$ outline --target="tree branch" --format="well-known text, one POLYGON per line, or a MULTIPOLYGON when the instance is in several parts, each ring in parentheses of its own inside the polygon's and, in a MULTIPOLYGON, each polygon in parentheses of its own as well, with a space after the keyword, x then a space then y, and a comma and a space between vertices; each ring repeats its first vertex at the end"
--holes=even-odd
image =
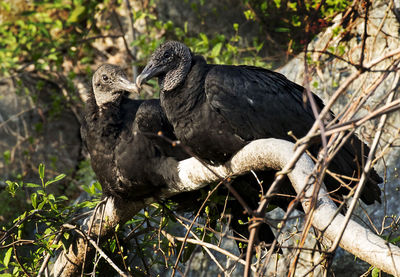
MULTIPOLYGON (((125 202, 121 200, 117 200, 114 198, 108 198, 105 204, 105 208, 103 218, 102 217, 103 212, 102 209, 97 209, 95 214, 94 214, 89 218, 85 220, 80 229, 82 231, 86 234, 91 225, 90 238, 94 241, 99 236, 103 239, 111 235, 115 227, 119 224, 123 224, 137 213, 150 202, 125 202), (100 225, 102 226, 100 231, 100 225)), ((85 239, 83 237, 79 237, 76 241, 73 241, 69 247, 67 252, 62 251, 58 257, 53 268, 52 276, 76 276, 82 266, 88 251, 92 250, 94 249, 86 249, 85 239)))
MULTIPOLYGON (((272 169, 279 170, 285 167, 292 159, 295 154, 293 143, 287 141, 275 139, 263 139, 254 141, 247 145, 223 166, 210 167, 214 173, 207 169, 197 160, 193 158, 179 162, 179 182, 162 191, 162 197, 167 198, 180 192, 200 189, 207 184, 220 181, 215 173, 224 178, 231 176, 244 174, 252 170, 259 170, 272 169)), ((355 222, 351 219, 343 233, 339 246, 372 265, 377 267, 386 272, 398 276, 400 271, 400 248, 387 242, 367 229, 355 222)), ((312 225, 317 229, 323 232, 324 236, 330 240, 334 241, 336 237, 340 235, 345 220, 343 216, 336 213, 336 206, 328 196, 326 188, 323 184, 319 190, 316 207, 313 211, 312 225)), ((291 171, 287 174, 295 190, 299 194, 303 192, 305 196, 302 200, 304 210, 307 214, 312 207, 311 203, 314 187, 313 183, 308 183, 309 175, 313 170, 314 164, 309 156, 303 154, 291 171)), ((101 231, 101 237, 105 235, 117 225, 123 223, 145 206, 150 200, 138 203, 116 202, 112 199, 108 199, 105 213, 106 223, 101 231)), ((62 253, 61 257, 66 256, 63 261, 71 260, 78 264, 78 255, 83 253, 78 253, 74 255, 62 253)), ((93 217, 95 223, 91 234, 100 234, 96 227, 100 214, 96 213, 93 217)), ((55 266, 66 276, 72 276, 71 272, 67 274, 61 267, 55 266)))

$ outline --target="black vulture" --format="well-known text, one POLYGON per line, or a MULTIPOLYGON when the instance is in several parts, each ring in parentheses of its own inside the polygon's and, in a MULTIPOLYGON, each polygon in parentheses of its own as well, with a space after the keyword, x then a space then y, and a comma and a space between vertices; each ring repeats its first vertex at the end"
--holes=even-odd
MULTIPOLYGON (((315 120, 310 103, 303 101, 304 88, 286 78, 282 74, 258 67, 241 65, 241 66, 207 64, 204 57, 193 54, 189 48, 181 42, 170 41, 161 45, 152 55, 146 66, 136 80, 138 87, 153 77, 158 77, 161 105, 174 128, 175 134, 181 142, 191 148, 192 152, 212 164, 224 163, 236 152, 252 140, 264 138, 275 138, 294 141, 288 133, 291 130, 296 137, 301 138, 307 134, 315 120)), ((337 174, 355 178, 359 177, 366 158, 362 153, 368 153, 368 147, 353 135, 329 163, 328 169, 337 174)), ((376 201, 380 202, 380 189, 378 185, 382 180, 373 168, 360 198, 367 204, 372 204, 376 201)), ((348 188, 327 174, 324 181, 333 198, 340 199, 349 192, 348 188)), ((316 157, 320 148, 321 144, 317 142, 308 149, 316 157)), ((318 96, 313 95, 319 109, 324 107, 322 100, 318 96)), ((357 182, 347 179, 343 179, 349 186, 354 187, 357 182)))
MULTIPOLYGON (((117 65, 104 64, 97 69, 92 78, 92 84, 93 90, 87 99, 85 114, 81 129, 82 139, 90 155, 92 167, 103 189, 104 196, 113 196, 119 199, 135 201, 151 197, 157 198, 162 187, 173 184, 178 179, 177 162, 190 157, 178 147, 174 147, 157 133, 161 131, 163 135, 171 140, 176 140, 172 126, 168 121, 160 105, 159 99, 145 100, 134 100, 127 97, 127 92, 137 92, 136 85, 128 81, 122 69, 117 65)), ((231 226, 236 232, 247 237, 249 233, 246 226, 238 224, 238 220, 247 221, 246 216, 235 199, 230 199, 227 203, 227 208, 231 210, 233 218, 231 226)), ((202 203, 196 200, 201 196, 200 192, 186 192, 171 198, 178 203, 178 210, 196 211, 202 203)), ((262 234, 259 239, 269 244, 275 239, 270 227, 264 223, 261 230, 262 234)), ((234 182, 233 186, 239 190, 248 190, 246 180, 234 182)), ((218 204, 216 212, 221 212, 224 204, 218 204)), ((247 202, 254 203, 254 199, 244 197, 247 202)), ((257 191, 249 196, 257 198, 257 191)))
POLYGON ((158 99, 148 100, 134 100, 127 97, 127 93, 137 91, 136 85, 128 81, 124 73, 120 67, 108 64, 104 64, 97 69, 92 78, 93 91, 90 95, 86 104, 86 111, 81 129, 82 138, 90 155, 92 167, 103 188, 104 195, 110 195, 120 198, 134 200, 142 200, 147 197, 157 197, 157 194, 165 184, 174 182, 174 178, 177 178, 177 162, 187 157, 184 152, 157 136, 157 132, 161 131, 165 136, 175 140, 173 130, 161 108, 158 99))

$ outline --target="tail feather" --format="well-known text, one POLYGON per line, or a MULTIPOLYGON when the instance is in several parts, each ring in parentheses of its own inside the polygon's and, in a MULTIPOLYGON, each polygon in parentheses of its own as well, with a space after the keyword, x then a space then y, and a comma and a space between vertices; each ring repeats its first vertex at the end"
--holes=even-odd
MULTIPOLYGON (((335 173, 358 179, 361 177, 367 158, 367 156, 370 150, 368 146, 361 141, 356 136, 352 136, 343 146, 332 160, 328 168, 335 173)), ((369 205, 374 204, 375 201, 381 203, 381 191, 378 185, 383 182, 382 178, 377 173, 374 168, 371 168, 360 198, 364 203, 369 205)), ((325 180, 325 184, 330 191, 336 190, 340 185, 338 181, 331 177, 327 177, 325 180)), ((350 192, 347 188, 341 187, 336 194, 345 195, 350 192)), ((343 180, 351 187, 354 187, 359 183, 356 181, 343 180)))

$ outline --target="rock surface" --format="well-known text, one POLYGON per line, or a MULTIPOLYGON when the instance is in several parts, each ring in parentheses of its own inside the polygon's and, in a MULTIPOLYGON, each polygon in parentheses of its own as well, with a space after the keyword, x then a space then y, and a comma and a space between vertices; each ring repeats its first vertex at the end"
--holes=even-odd
MULTIPOLYGON (((27 182, 39 182, 37 170, 39 163, 44 163, 46 167, 46 179, 53 177, 61 173, 66 173, 71 179, 80 161, 81 152, 80 125, 76 115, 67 105, 63 98, 61 90, 56 84, 46 81, 40 77, 25 73, 21 78, 21 83, 17 84, 12 78, 5 79, 0 85, 0 152, 3 156, 0 160, 0 185, 4 187, 6 179, 14 180, 21 179, 27 182)), ((61 182, 57 186, 62 189, 61 182)), ((64 183, 68 182, 68 178, 64 183)))

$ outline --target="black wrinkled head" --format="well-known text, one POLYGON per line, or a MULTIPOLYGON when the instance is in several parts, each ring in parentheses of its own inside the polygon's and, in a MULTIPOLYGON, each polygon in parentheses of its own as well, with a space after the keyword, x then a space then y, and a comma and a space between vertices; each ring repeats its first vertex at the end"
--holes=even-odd
POLYGON ((160 85, 162 91, 170 91, 177 87, 185 78, 189 71, 191 66, 192 54, 189 48, 185 44, 175 41, 168 41, 160 46, 153 54, 141 74, 137 77, 136 82, 137 86, 139 87, 148 80, 154 77, 158 77, 160 85))
POLYGON ((92 85, 95 98, 97 105, 100 107, 107 103, 114 102, 118 101, 124 92, 133 92, 138 93, 139 91, 136 85, 132 82, 128 81, 125 73, 119 66, 108 64, 102 64, 96 71, 93 75, 92 80, 92 85))

